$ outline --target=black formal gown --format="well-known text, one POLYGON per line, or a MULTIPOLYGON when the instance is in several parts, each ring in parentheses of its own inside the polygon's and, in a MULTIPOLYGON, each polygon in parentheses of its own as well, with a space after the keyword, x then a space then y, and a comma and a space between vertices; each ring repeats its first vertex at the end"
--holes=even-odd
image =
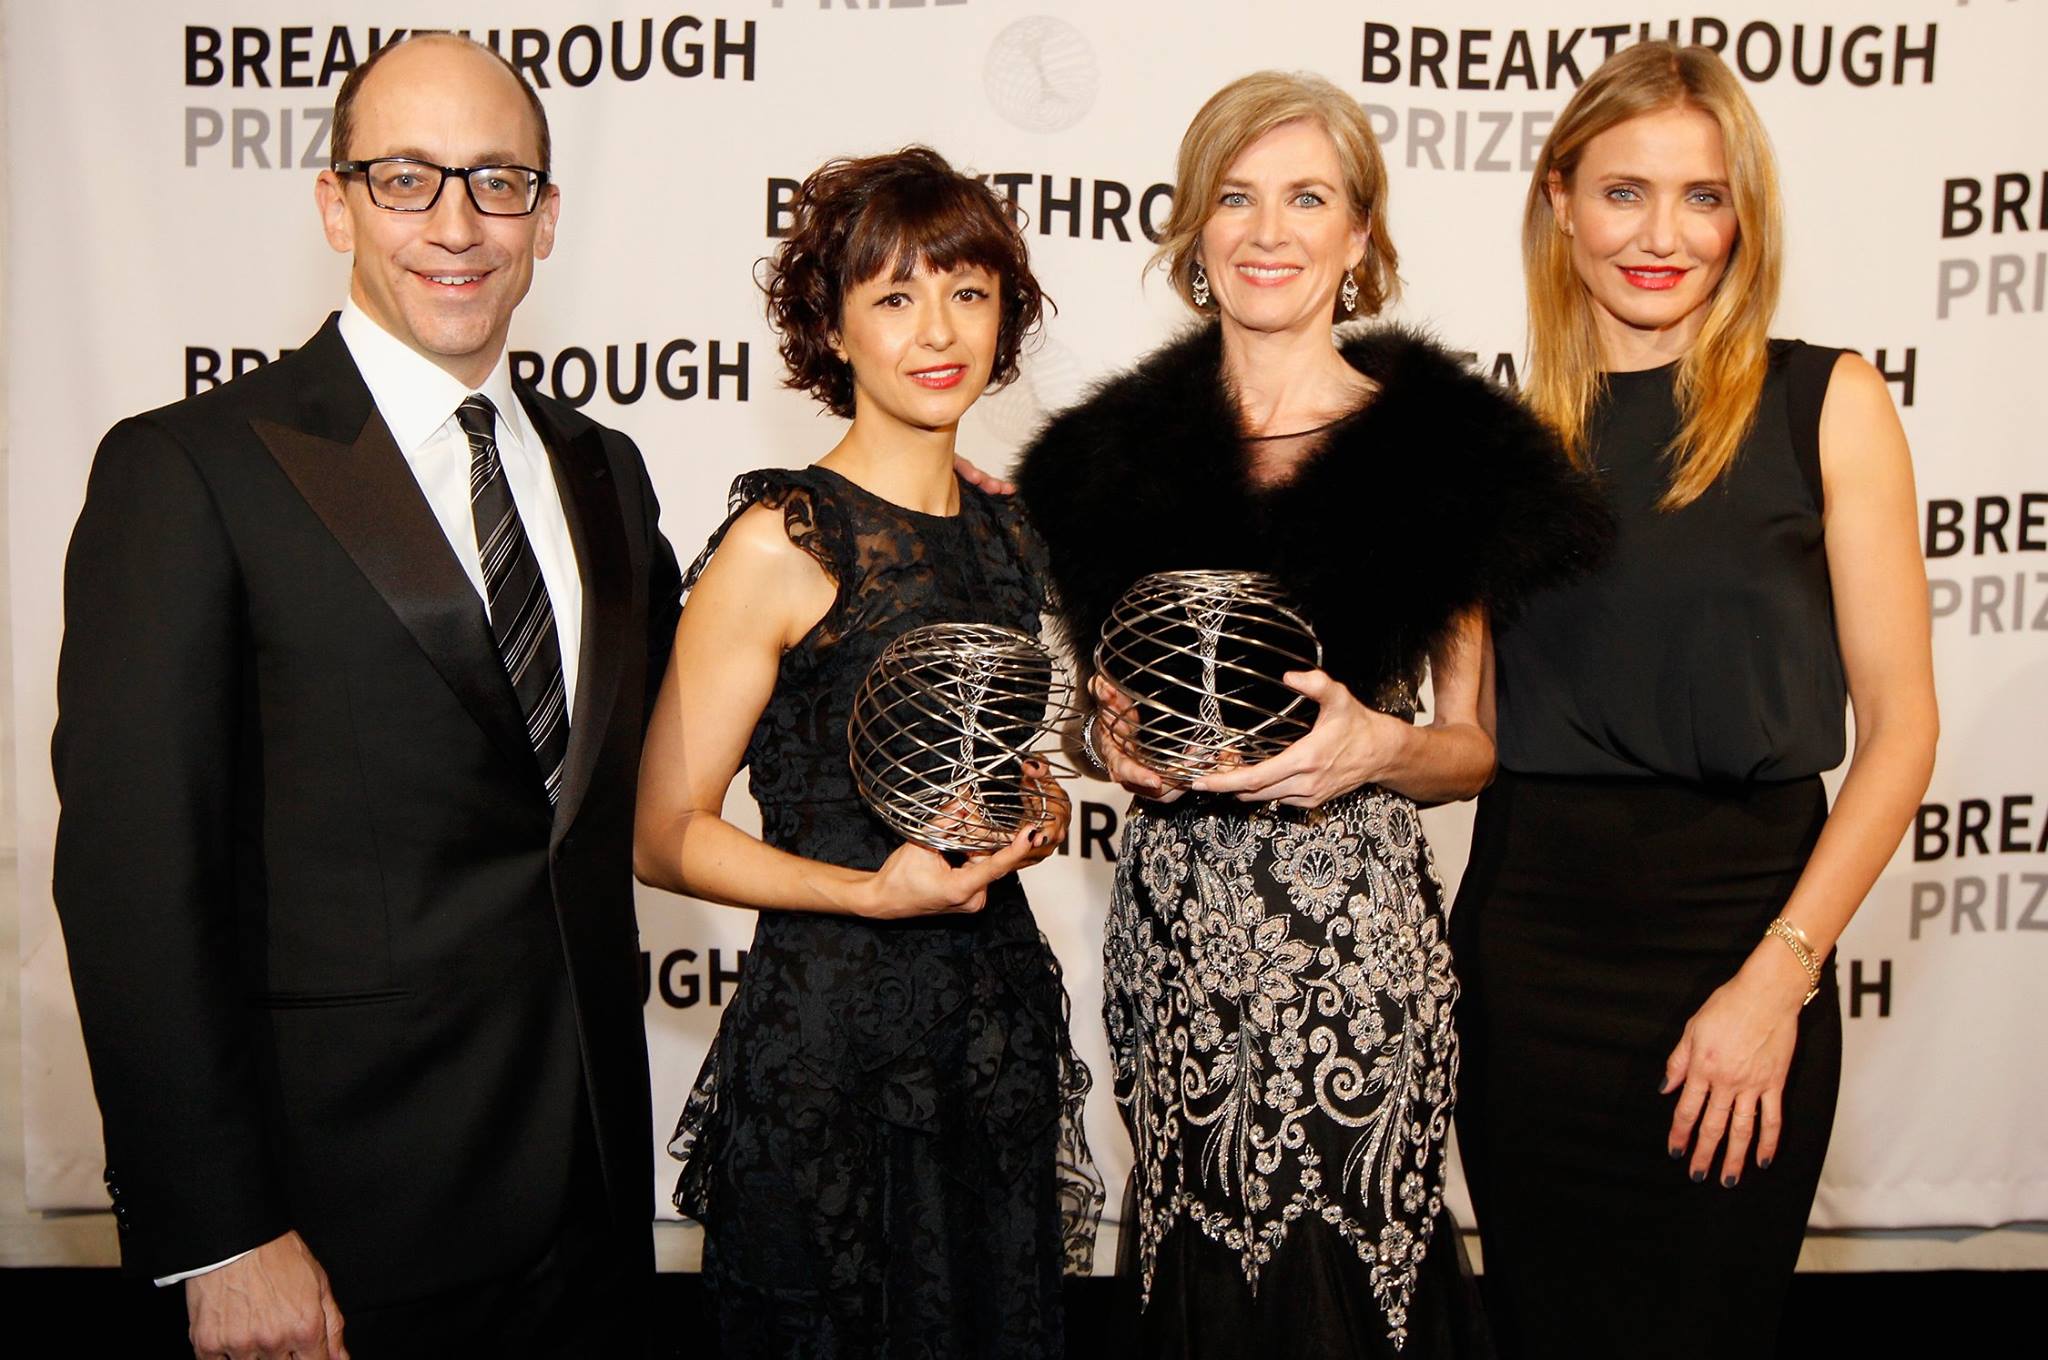
MULTIPOLYGON (((1124 1225, 1127 1254, 1147 1301, 1140 1328, 1140 1354, 1186 1360, 1424 1356, 1433 1360, 1490 1355, 1441 1187, 1459 1063, 1453 1016, 1459 990, 1444 929, 1444 896, 1413 800, 1371 784, 1310 810, 1247 805, 1220 796, 1133 807, 1122 847, 1105 940, 1105 1020, 1135 1162, 1124 1225)), ((1394 693, 1380 704, 1398 712, 1413 696, 1394 693)))
MULTIPOLYGON (((689 1098, 670 1149, 685 1163, 675 1202, 706 1229, 704 1272, 717 1304, 725 1356, 1045 1358, 1062 1354, 1062 1266, 1086 1272, 1102 1195, 1079 1124, 1089 1075, 1072 1050, 1060 971, 1013 876, 993 884, 982 912, 885 921, 794 911, 762 912, 741 983, 689 1098)), ((756 502, 780 510, 791 539, 815 557, 838 584, 837 598, 821 622, 788 653, 746 754, 765 842, 801 856, 872 870, 901 843, 858 797, 849 768, 848 721, 857 687, 880 650, 905 630, 937 622, 991 622, 1037 633, 1042 594, 1035 547, 1014 510, 963 484, 957 517, 926 516, 878 498, 833 472, 819 468, 748 473, 734 484, 732 517, 756 502)), ((724 537, 720 528, 691 578, 724 537)))
POLYGON ((1620 528, 1613 552, 1597 573, 1541 594, 1497 639, 1500 775, 1480 800, 1471 859, 1451 919, 1462 981, 1463 1095, 1457 1112, 1460 1146, 1481 1229, 1492 1319, 1504 1357, 1769 1356, 1830 1136, 1842 1048, 1832 962, 1818 998, 1804 1010, 1783 1101, 1783 1139, 1769 1169, 1749 1161, 1735 1189, 1720 1185, 1720 1158, 1703 1184, 1665 1150, 1676 1095, 1660 1095, 1665 1060, 1698 1007, 1741 966, 1797 882, 1827 814, 1819 774, 1843 759, 1845 683, 1836 642, 1823 535, 1817 420, 1837 351, 1776 341, 1755 427, 1730 470, 1696 502, 1673 513, 1654 508, 1670 476, 1664 453, 1678 426, 1673 367, 1611 375, 1592 428, 1594 459, 1620 528))
MULTIPOLYGON (((1169 1360, 1450 1359, 1490 1354, 1442 1192, 1459 1067, 1457 973, 1446 938, 1444 897, 1413 800, 1370 783, 1308 809, 1193 795, 1165 804, 1140 801, 1128 818, 1105 935, 1104 1007, 1116 1092, 1135 1155, 1121 1242, 1143 1303, 1135 1354, 1169 1360)), ((1608 526, 1592 492, 1525 409, 1430 340, 1381 326, 1343 337, 1340 352, 1376 392, 1331 426, 1278 439, 1248 440, 1223 365, 1221 328, 1202 325, 1057 417, 1018 463, 1019 492, 1048 543, 1066 637, 1083 667, 1117 599, 1145 573, 1195 567, 1271 572, 1316 631, 1324 670, 1365 704, 1411 719, 1429 656, 1470 608, 1496 614, 1595 554, 1608 526)))

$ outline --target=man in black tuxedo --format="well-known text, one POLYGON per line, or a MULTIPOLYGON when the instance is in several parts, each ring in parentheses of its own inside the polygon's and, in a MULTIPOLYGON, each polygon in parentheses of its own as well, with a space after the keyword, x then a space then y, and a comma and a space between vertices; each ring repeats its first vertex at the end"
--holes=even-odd
POLYGON ((54 881, 104 1129, 125 1264, 160 1283, 184 1279, 195 1351, 207 1355, 331 1357, 387 1354, 624 1354, 637 1347, 651 1266, 649 1098, 629 869, 640 735, 678 614, 678 575, 641 457, 630 440, 509 381, 507 326, 557 228, 545 117, 531 88, 492 52, 454 36, 421 36, 383 50, 345 83, 336 107, 335 162, 315 190, 329 244, 354 256, 349 304, 301 349, 218 390, 117 424, 100 446, 69 555, 54 764, 62 804, 54 881))

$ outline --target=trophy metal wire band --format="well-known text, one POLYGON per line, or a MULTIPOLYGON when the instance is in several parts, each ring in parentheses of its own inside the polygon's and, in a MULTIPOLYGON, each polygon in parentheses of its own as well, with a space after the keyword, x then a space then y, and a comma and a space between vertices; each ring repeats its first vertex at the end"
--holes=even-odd
POLYGON ((1271 575, 1249 571, 1193 570, 1156 573, 1140 579, 1119 600, 1105 623, 1093 657, 1096 670, 1136 704, 1135 716, 1116 723, 1118 738, 1142 764, 1171 779, 1186 781, 1227 765, 1267 759, 1307 733, 1314 719, 1314 703, 1281 683, 1283 673, 1320 668, 1323 651, 1313 631, 1271 575))
POLYGON ((1006 846, 1021 828, 1046 816, 1051 771, 1073 773, 1033 749, 1054 727, 1075 715, 1073 686, 1050 651, 1040 641, 1014 629, 988 624, 940 624, 911 629, 891 642, 876 660, 857 692, 849 725, 850 763, 858 791, 878 816, 905 839, 937 851, 988 851, 1006 846), (1028 778, 1022 762, 1034 754, 1048 765, 1048 776, 1028 778))

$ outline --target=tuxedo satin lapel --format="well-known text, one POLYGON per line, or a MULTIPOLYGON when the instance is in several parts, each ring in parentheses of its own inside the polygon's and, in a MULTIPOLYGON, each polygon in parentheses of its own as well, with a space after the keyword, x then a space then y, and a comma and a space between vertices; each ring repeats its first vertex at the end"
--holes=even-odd
POLYGON ((522 392, 522 401, 548 451, 582 582, 583 620, 575 703, 570 719, 569 742, 555 820, 557 837, 572 824, 587 792, 603 746, 620 679, 620 660, 631 648, 633 593, 622 517, 600 430, 590 423, 569 434, 551 412, 522 392))
POLYGON ((531 772, 538 792, 540 775, 517 699, 506 675, 484 609, 380 415, 372 408, 353 443, 343 443, 258 417, 250 424, 312 509, 419 644, 428 659, 480 725, 521 771, 531 772))

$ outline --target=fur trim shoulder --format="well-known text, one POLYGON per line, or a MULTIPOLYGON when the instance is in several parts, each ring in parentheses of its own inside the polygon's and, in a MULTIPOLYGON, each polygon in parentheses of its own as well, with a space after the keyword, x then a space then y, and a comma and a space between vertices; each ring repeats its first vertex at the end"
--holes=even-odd
POLYGON ((1611 522, 1591 481, 1571 468, 1551 435, 1507 392, 1416 331, 1377 325, 1343 341, 1344 358, 1379 385, 1375 396, 1337 424, 1285 483, 1264 489, 1250 484, 1238 412, 1221 374, 1220 331, 1210 323, 1176 339, 1053 420, 1026 451, 1016 472, 1021 496, 1049 554, 1057 610, 1065 639, 1082 666, 1116 598, 1139 576, 1155 571, 1207 566, 1274 572, 1302 606, 1323 641, 1328 671, 1364 698, 1419 675, 1430 650, 1466 608, 1510 615, 1528 593, 1590 564, 1613 534, 1611 522))

